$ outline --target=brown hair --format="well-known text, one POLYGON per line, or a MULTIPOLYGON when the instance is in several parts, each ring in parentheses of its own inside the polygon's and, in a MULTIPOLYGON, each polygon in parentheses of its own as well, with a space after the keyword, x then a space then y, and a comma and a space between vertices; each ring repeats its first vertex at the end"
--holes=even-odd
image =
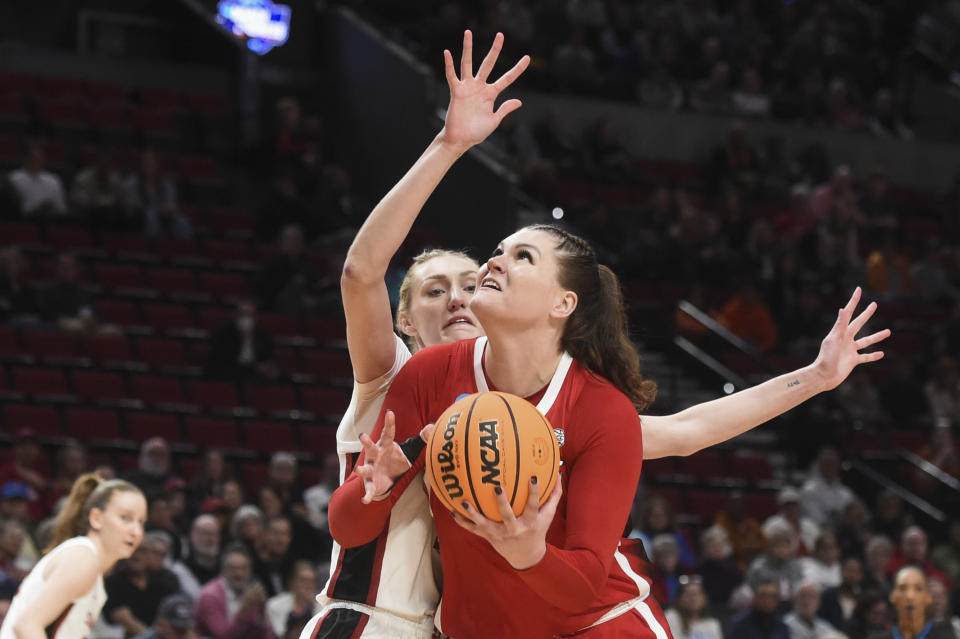
MULTIPOLYGON (((439 249, 427 249, 415 256, 405 275, 400 287, 398 305, 396 315, 397 319, 396 324, 397 330, 403 334, 400 328, 399 319, 402 315, 408 314, 412 299, 412 288, 414 270, 420 265, 434 258, 447 256, 463 258, 475 264, 477 261, 462 251, 439 249)), ((406 340, 412 352, 418 350, 419 346, 413 337, 407 335, 406 340)))
POLYGON ((598 264, 596 254, 590 245, 581 238, 552 225, 534 225, 526 228, 549 233, 559 241, 555 247, 559 266, 558 280, 561 286, 576 293, 578 298, 577 307, 568 319, 561 340, 562 347, 589 370, 607 379, 630 399, 639 411, 645 410, 655 399, 657 387, 653 381, 645 379, 641 373, 639 354, 629 338, 626 310, 618 279, 608 267, 598 264))
POLYGON ((140 489, 131 483, 121 479, 103 480, 97 473, 86 473, 76 479, 68 496, 54 522, 52 539, 43 552, 48 552, 68 539, 86 534, 89 530, 89 514, 94 507, 103 511, 116 491, 141 493, 140 489))

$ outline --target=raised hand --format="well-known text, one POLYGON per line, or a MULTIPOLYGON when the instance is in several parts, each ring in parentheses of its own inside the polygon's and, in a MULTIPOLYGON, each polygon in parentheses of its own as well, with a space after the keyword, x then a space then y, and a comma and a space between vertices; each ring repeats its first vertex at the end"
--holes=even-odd
POLYGON ((558 506, 562 493, 561 482, 557 482, 551 495, 543 505, 539 506, 539 485, 531 481, 529 487, 528 499, 523 511, 519 516, 515 515, 506 497, 502 492, 497 494, 496 499, 503 522, 495 522, 484 517, 466 503, 462 504, 470 516, 469 520, 452 513, 456 522, 465 529, 487 540, 495 550, 517 570, 524 570, 538 563, 547 550, 545 538, 558 506))
POLYGON ((495 109, 495 102, 500 93, 516 80, 529 67, 530 59, 526 54, 508 71, 491 84, 487 82, 503 46, 504 37, 502 33, 497 33, 492 46, 474 76, 473 71, 472 48, 472 32, 467 30, 464 35, 459 79, 456 73, 451 52, 444 49, 445 74, 450 91, 450 101, 442 134, 443 141, 461 153, 481 142, 497 128, 504 117, 521 106, 521 100, 509 99, 495 109))
POLYGON ((365 491, 363 503, 384 499, 397 479, 409 470, 411 465, 398 444, 394 441, 395 433, 395 417, 393 412, 388 410, 385 414, 383 430, 379 441, 374 442, 368 434, 361 434, 360 441, 363 447, 365 458, 364 464, 354 470, 363 480, 365 491))
POLYGON ((888 338, 891 333, 889 329, 884 329, 867 336, 857 339, 856 335, 873 315, 877 307, 876 302, 871 302, 863 312, 854 319, 853 315, 862 295, 861 287, 857 287, 846 305, 839 310, 838 317, 834 325, 822 342, 820 351, 813 365, 814 370, 820 375, 824 385, 824 390, 830 390, 842 383, 857 365, 880 360, 884 355, 883 351, 864 353, 858 352, 888 338))

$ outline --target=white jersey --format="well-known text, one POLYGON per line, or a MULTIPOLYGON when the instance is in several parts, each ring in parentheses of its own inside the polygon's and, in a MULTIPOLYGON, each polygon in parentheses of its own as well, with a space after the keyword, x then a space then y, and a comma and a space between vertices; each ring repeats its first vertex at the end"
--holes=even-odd
MULTIPOLYGON (((326 607, 307 624, 301 637, 305 639, 329 639, 354 636, 370 639, 381 637, 431 637, 432 616, 440 596, 432 568, 432 551, 436 537, 425 490, 407 490, 392 509, 387 536, 362 547, 343 549, 334 541, 331 559, 330 578, 317 599, 326 607), (352 635, 361 625, 364 629, 360 635, 352 635)), ((340 484, 352 470, 362 448, 359 438, 360 433, 371 433, 374 429, 386 395, 394 378, 412 356, 402 339, 396 336, 395 360, 390 370, 380 377, 365 383, 354 382, 351 402, 340 423, 336 436, 337 450, 340 460, 340 484)))
MULTIPOLYGON (((84 639, 91 631, 107 599, 102 576, 98 575, 96 582, 88 592, 72 601, 53 623, 45 629, 48 639, 84 639)), ((66 540, 42 558, 24 579, 12 601, 0 631, 0 639, 16 639, 13 628, 31 602, 41 593, 46 583, 44 572, 51 559, 64 548, 82 546, 87 548, 97 556, 98 552, 92 540, 84 535, 66 540)))

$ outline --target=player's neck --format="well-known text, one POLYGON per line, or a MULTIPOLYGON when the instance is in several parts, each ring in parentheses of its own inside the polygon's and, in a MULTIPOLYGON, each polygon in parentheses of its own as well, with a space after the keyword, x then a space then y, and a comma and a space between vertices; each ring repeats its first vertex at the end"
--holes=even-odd
POLYGON ((534 335, 522 332, 507 336, 487 333, 489 340, 484 356, 484 367, 487 375, 496 389, 523 397, 528 397, 540 390, 550 382, 559 364, 563 352, 558 346, 556 336, 538 330, 534 335))
POLYGON ((923 613, 917 614, 905 614, 900 617, 897 625, 901 635, 905 639, 913 639, 922 631, 926 624, 926 619, 923 613))
POLYGON ((105 574, 109 572, 117 562, 119 558, 105 547, 99 534, 92 531, 86 535, 93 541, 97 549, 99 559, 101 568, 101 574, 105 574))

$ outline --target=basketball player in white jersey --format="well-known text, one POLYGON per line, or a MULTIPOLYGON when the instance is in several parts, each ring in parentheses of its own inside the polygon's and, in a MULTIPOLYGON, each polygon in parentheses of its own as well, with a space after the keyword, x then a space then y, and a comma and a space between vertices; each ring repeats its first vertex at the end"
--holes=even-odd
MULTIPOLYGON (((521 106, 520 100, 508 100, 495 109, 496 98, 524 71, 530 62, 526 56, 494 83, 487 82, 504 41, 499 33, 475 77, 472 71, 472 35, 465 34, 460 79, 456 76, 449 53, 445 53, 450 100, 444 127, 408 172, 377 205, 359 231, 348 252, 341 281, 343 304, 347 322, 347 339, 355 379, 351 403, 337 431, 337 448, 341 464, 341 482, 349 475, 362 448, 359 435, 372 432, 391 382, 416 349, 476 337, 484 332, 467 306, 476 288, 477 263, 463 253, 437 250, 416 257, 401 286, 396 327, 407 339, 407 345, 394 333, 388 291, 384 279, 390 262, 404 240, 424 203, 451 166, 464 152, 490 135, 506 115, 521 106)), ((408 489, 393 510, 385 535, 366 546, 344 550, 334 543, 330 579, 318 598, 326 607, 307 624, 300 639, 330 639, 394 637, 430 638, 430 618, 440 597, 430 562, 434 536, 426 493, 408 489)), ((857 364, 878 359, 882 354, 861 354, 857 351, 888 336, 885 331, 857 341, 853 338, 877 308, 871 304, 861 316, 852 317, 860 296, 859 289, 840 315, 815 364, 750 389, 667 416, 643 416, 643 459, 689 454, 734 437, 798 405, 821 390, 839 384, 857 364), (802 377, 803 384, 786 385, 802 377)))
POLYGON ((119 560, 130 557, 142 539, 147 507, 145 498, 137 487, 123 480, 104 480, 91 472, 77 479, 55 522, 54 537, 44 556, 24 579, 12 601, 0 631, 0 639, 84 639, 95 623, 106 600, 102 576, 119 560))

